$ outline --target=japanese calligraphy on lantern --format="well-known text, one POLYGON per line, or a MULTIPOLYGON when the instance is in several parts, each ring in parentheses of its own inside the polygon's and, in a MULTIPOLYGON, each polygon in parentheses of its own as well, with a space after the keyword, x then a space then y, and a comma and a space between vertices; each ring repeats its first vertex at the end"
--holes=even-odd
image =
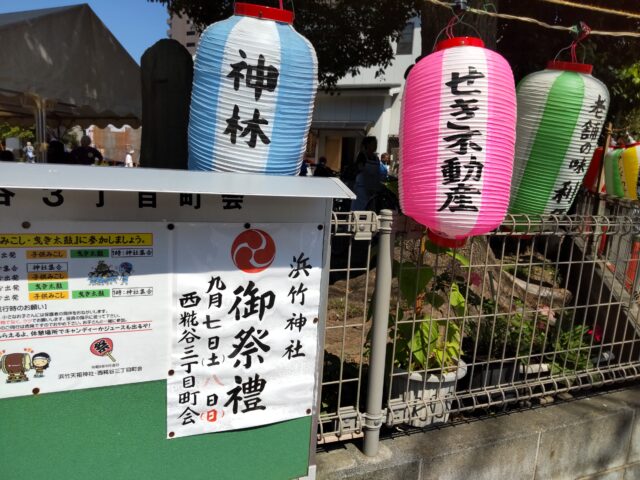
POLYGON ((7 384, 0 390, 0 398, 29 395, 35 391, 45 393, 155 380, 165 378, 168 362, 166 339, 169 334, 168 323, 161 320, 170 300, 168 270, 168 249, 165 228, 149 222, 138 228, 107 222, 38 222, 37 230, 10 231, 0 228, 0 382, 7 384))
POLYGON ((223 135, 229 135, 231 144, 236 144, 238 134, 241 138, 248 136, 246 143, 250 148, 255 148, 258 139, 265 144, 272 143, 261 127, 270 123, 261 116, 260 111, 257 107, 263 91, 274 92, 277 85, 279 73, 278 69, 272 65, 265 66, 265 56, 259 53, 257 65, 249 65, 246 60, 248 55, 242 49, 238 49, 241 60, 230 65, 231 71, 227 76, 233 79, 233 87, 236 92, 242 87, 253 90, 256 106, 253 111, 252 119, 240 120, 240 107, 234 103, 232 116, 226 120, 227 126, 223 135))
POLYGON ((592 156, 598 145, 598 141, 603 127, 608 108, 608 97, 598 94, 596 98, 586 98, 567 154, 566 163, 561 168, 561 172, 553 188, 552 197, 553 208, 551 214, 563 214, 567 212, 578 192, 592 156))
POLYGON ((446 209, 450 212, 478 212, 484 164, 483 146, 485 141, 484 134, 481 130, 472 127, 477 126, 478 122, 473 120, 477 115, 482 116, 486 115, 486 106, 483 102, 487 87, 484 71, 472 64, 451 73, 449 79, 445 84, 450 94, 447 98, 452 99, 451 103, 445 106, 446 129, 441 130, 446 153, 441 165, 442 185, 443 198, 437 211, 442 211, 446 209))
MULTIPOLYGON (((228 98, 229 102, 221 103, 219 113, 222 120, 214 134, 215 140, 220 149, 231 149, 237 155, 260 155, 268 157, 273 136, 276 116, 276 104, 279 90, 281 62, 280 51, 253 43, 247 43, 229 48, 224 53, 220 75, 220 94, 228 98)), ((236 29, 245 28, 240 23, 236 29)))
POLYGON ((258 426, 310 415, 313 403, 314 375, 317 352, 317 323, 319 304, 323 235, 317 224, 268 224, 260 225, 228 224, 206 225, 180 225, 175 232, 175 279, 172 364, 167 384, 167 433, 172 438, 258 426))

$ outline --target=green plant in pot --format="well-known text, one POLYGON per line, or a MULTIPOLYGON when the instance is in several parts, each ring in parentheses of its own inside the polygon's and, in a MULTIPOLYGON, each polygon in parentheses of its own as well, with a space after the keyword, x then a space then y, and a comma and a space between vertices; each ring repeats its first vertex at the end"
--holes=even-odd
POLYGON ((462 336, 460 327, 455 319, 436 319, 422 313, 426 304, 439 309, 446 301, 442 291, 448 291, 449 308, 458 318, 465 314, 465 300, 456 282, 449 282, 446 273, 437 277, 429 266, 406 263, 401 265, 396 262, 395 271, 399 284, 401 303, 395 326, 391 326, 390 337, 395 339, 395 350, 390 343, 389 357, 393 359, 393 373, 390 408, 395 422, 408 419, 411 426, 420 427, 447 421, 456 381, 466 374, 466 366, 462 360, 462 336), (393 406, 394 402, 403 406, 396 411, 393 406))
MULTIPOLYGON (((443 372, 449 372, 457 368, 462 355, 461 344, 461 331, 455 320, 433 319, 427 315, 419 323, 411 321, 404 322, 399 317, 397 328, 395 332, 396 342, 396 351, 394 359, 395 365, 407 371, 436 370, 443 372)), ((462 316, 464 309, 464 297, 460 294, 457 284, 451 285, 450 302, 452 309, 457 315, 462 316)), ((402 309, 399 313, 404 316, 402 309)))
POLYGON ((412 324, 405 324, 399 330, 397 338, 395 363, 407 371, 431 370, 436 369, 446 373, 457 368, 461 355, 461 340, 460 329, 455 323, 444 320, 438 320, 427 317, 416 326, 415 331, 411 334, 412 324))

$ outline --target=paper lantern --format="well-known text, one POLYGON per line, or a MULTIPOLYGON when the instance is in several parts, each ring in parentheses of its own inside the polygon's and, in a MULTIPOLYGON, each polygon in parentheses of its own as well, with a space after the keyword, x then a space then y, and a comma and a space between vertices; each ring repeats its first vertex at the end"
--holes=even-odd
POLYGON ((633 200, 638 200, 638 194, 637 190, 638 184, 639 165, 640 157, 640 143, 635 143, 627 146, 624 150, 619 161, 621 168, 623 191, 623 196, 628 199, 633 200))
POLYGON ((598 147, 595 151, 588 168, 585 176, 583 180, 583 187, 592 193, 597 193, 600 173, 602 165, 603 165, 604 151, 603 147, 598 147))
POLYGON ((402 107, 400 139, 401 151, 400 174, 400 195, 403 212, 428 228, 430 239, 442 246, 456 246, 462 244, 467 237, 486 233, 498 227, 503 220, 508 206, 515 137, 516 100, 513 74, 506 60, 498 54, 485 48, 481 39, 467 37, 449 39, 439 43, 435 52, 419 61, 412 69, 406 81, 402 107))
POLYGON ((527 75, 518 86, 518 110, 517 139, 510 213, 535 215, 564 214, 570 207, 579 189, 598 141, 609 106, 609 96, 606 86, 591 75, 592 65, 567 62, 550 62, 546 70, 527 75))
POLYGON ((292 28, 293 15, 291 11, 237 2, 234 16, 209 26, 202 35, 196 55, 189 128, 189 169, 223 172, 240 172, 285 175, 297 175, 304 155, 317 87, 317 61, 315 51, 311 44, 292 28))
POLYGON ((617 147, 609 150, 604 157, 604 163, 605 185, 607 194, 621 198, 624 196, 624 188, 622 178, 622 166, 620 161, 624 150, 622 147, 617 147))

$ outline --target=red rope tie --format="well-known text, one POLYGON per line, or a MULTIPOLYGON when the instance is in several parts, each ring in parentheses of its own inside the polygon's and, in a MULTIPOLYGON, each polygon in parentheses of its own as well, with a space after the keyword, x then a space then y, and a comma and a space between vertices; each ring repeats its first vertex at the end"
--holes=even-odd
POLYGON ((453 27, 458 20, 460 18, 456 15, 454 15, 449 21, 446 27, 445 32, 448 38, 453 38, 454 34, 453 29, 453 27))
POLYGON ((570 46, 571 48, 571 58, 572 62, 577 63, 578 61, 577 56, 577 52, 576 52, 578 44, 588 37, 591 32, 590 28, 587 24, 583 22, 579 22, 578 27, 579 27, 579 31, 577 39, 572 42, 570 46))

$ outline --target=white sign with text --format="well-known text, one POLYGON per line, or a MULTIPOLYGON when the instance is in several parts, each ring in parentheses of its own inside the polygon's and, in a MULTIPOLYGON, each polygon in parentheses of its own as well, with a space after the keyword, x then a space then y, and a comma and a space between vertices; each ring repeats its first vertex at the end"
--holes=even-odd
POLYGON ((174 233, 174 272, 172 365, 167 382, 167 436, 173 438, 258 426, 311 415, 314 396, 318 324, 324 233, 318 224, 226 224, 178 224, 174 233))
POLYGON ((17 231, 0 224, 0 398, 13 397, 165 379, 169 363, 169 323, 165 319, 170 300, 169 252, 166 226, 159 223, 95 222, 38 222, 36 227, 17 231))

